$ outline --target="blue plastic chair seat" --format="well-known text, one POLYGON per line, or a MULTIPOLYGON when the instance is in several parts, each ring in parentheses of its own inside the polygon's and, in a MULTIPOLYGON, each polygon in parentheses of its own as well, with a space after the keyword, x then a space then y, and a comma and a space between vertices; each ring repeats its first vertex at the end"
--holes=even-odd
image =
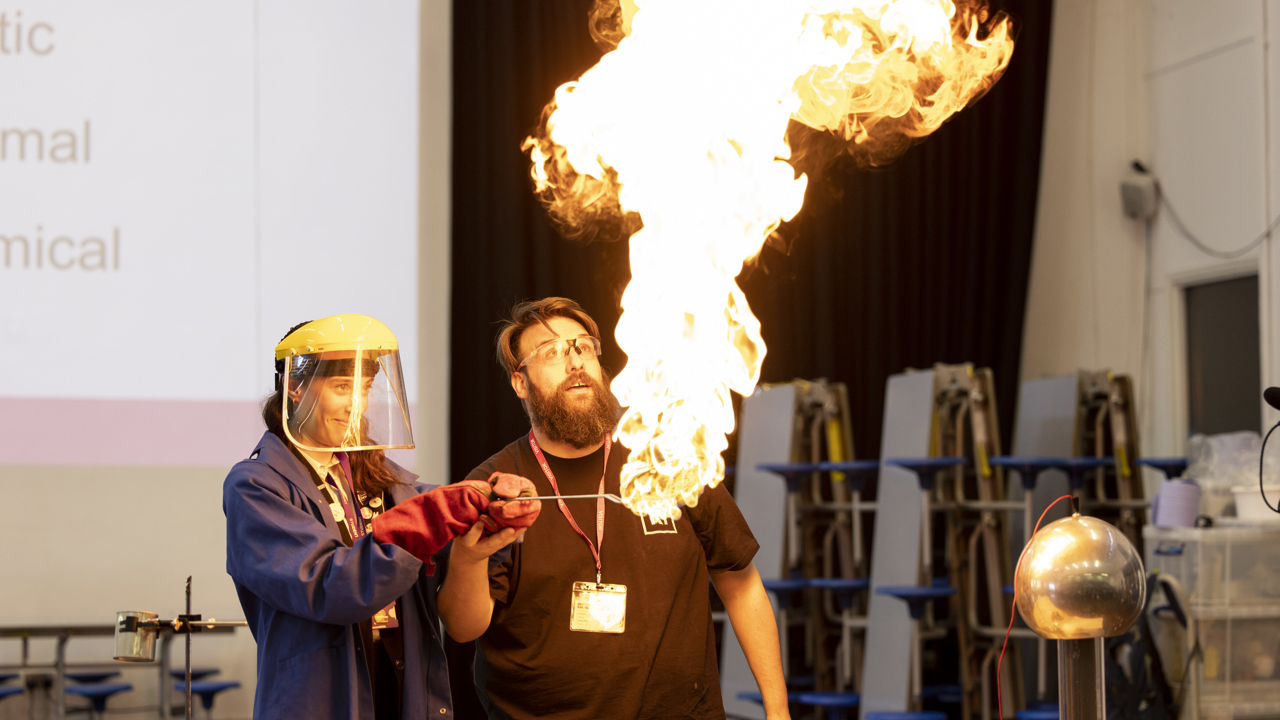
POLYGON ((1016 720, 1059 720, 1059 711, 1056 706, 1051 709, 1029 709, 1016 712, 1016 720))
POLYGON ((6 683, 10 680, 15 679, 19 677, 19 673, 0 673, 0 684, 6 683))
POLYGON ((942 703, 957 704, 963 702, 963 695, 961 685, 934 685, 923 687, 921 691, 922 698, 929 699, 935 699, 942 703))
POLYGON ((867 589, 869 585, 869 578, 814 578, 809 581, 811 586, 832 592, 839 608, 842 612, 851 608, 856 592, 867 589))
POLYGON ((876 594, 892 596, 905 601, 908 605, 909 611, 913 620, 919 620, 924 616, 925 608, 929 601, 955 595, 957 590, 953 587, 925 586, 882 586, 874 589, 876 594))
POLYGON ((851 692, 803 692, 797 694, 797 698, 800 703, 817 706, 832 708, 845 708, 858 706, 860 702, 860 694, 851 692))
POLYGON ((830 692, 804 692, 797 695, 798 702, 807 705, 817 706, 825 708, 826 717, 830 720, 842 720, 846 717, 845 710, 858 706, 860 701, 860 695, 856 693, 830 692))
POLYGON ((115 671, 77 671, 75 672, 67 672, 64 676, 68 679, 80 683, 93 684, 100 683, 110 678, 119 676, 121 672, 115 671))
POLYGON ((886 460, 886 464, 903 468, 916 473, 921 490, 928 491, 934 487, 936 474, 941 471, 946 470, 965 463, 964 457, 945 456, 943 457, 902 458, 894 458, 886 460))
POLYGON ((946 720, 947 716, 945 712, 931 711, 878 711, 874 712, 867 712, 865 715, 866 720, 946 720))
POLYGON ((1026 490, 1033 490, 1040 473, 1046 470, 1067 468, 1067 459, 1061 458, 1002 456, 989 458, 988 462, 992 465, 1011 469, 1019 471, 1021 485, 1026 490))
MULTIPOLYGON (((192 695, 200 695, 202 707, 206 710, 211 710, 213 706, 215 697, 221 691, 238 688, 242 685, 237 681, 192 681, 192 695)), ((185 693, 185 682, 175 684, 175 690, 185 693)))
POLYGON ((1173 458, 1140 458, 1134 462, 1140 466, 1148 466, 1161 470, 1165 475, 1167 479, 1174 479, 1182 476, 1188 466, 1188 462, 1186 458, 1171 457, 1173 458))
POLYGON ((860 490, 864 477, 878 472, 880 465, 879 460, 858 460, 850 461, 807 463, 764 463, 757 465, 757 470, 773 473, 781 476, 786 480, 788 492, 793 493, 798 492, 805 477, 815 473, 842 473, 854 489, 860 490))
POLYGON ((786 482, 788 494, 798 492, 805 477, 813 473, 821 471, 820 464, 816 463, 763 463, 757 465, 757 470, 768 472, 782 476, 786 482))
POLYGON ((1084 484, 1084 474, 1088 471, 1093 469, 1114 466, 1114 460, 1110 457, 1099 458, 1095 457, 1075 457, 1067 459, 1066 467, 1068 471, 1070 488, 1074 491, 1082 489, 1084 484))
POLYGON ((85 697, 91 701, 95 712, 100 713, 105 711, 107 699, 120 692, 132 690, 133 686, 127 683, 96 683, 90 684, 70 686, 66 688, 66 693, 85 697))
POLYGON ((15 695, 22 694, 24 691, 22 687, 14 686, 0 686, 0 699, 15 695))
POLYGON ((856 460, 854 461, 827 462, 819 463, 821 471, 843 474, 845 481, 849 483, 852 489, 860 491, 865 478, 878 473, 880 468, 880 460, 856 460))
MULTIPOLYGON (((192 682, 201 680, 212 675, 218 674, 221 671, 217 668, 200 667, 200 668, 193 667, 191 671, 192 682)), ((185 681, 186 673, 184 668, 170 669, 171 676, 178 680, 185 681)))
POLYGON ((785 579, 763 580, 762 584, 767 591, 772 592, 777 596, 779 604, 784 607, 792 607, 795 593, 800 592, 809 587, 810 580, 802 578, 783 578, 785 579))
MULTIPOLYGON (((761 693, 757 691, 750 691, 748 692, 739 692, 736 697, 740 700, 757 703, 763 706, 763 697, 761 693)), ((789 693, 787 695, 788 704, 797 702, 798 693, 789 693)))
POLYGON ((788 688, 813 688, 816 684, 816 678, 812 675, 793 675, 785 679, 785 683, 788 688))

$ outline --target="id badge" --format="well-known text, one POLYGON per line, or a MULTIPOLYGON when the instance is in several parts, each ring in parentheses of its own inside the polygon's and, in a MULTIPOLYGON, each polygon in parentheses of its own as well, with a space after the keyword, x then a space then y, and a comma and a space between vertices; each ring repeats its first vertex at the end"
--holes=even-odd
POLYGON ((574 631, 621 634, 625 631, 626 587, 622 585, 587 582, 574 582, 572 591, 570 629, 574 631))

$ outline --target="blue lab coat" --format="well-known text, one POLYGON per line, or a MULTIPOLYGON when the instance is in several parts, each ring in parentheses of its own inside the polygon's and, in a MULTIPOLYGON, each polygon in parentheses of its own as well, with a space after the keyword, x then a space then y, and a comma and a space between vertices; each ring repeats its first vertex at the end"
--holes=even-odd
MULTIPOLYGON (((402 718, 453 718, 445 655, 440 640, 434 578, 424 576, 424 564, 399 547, 375 542, 371 534, 346 547, 330 509, 304 465, 276 435, 266 432, 251 457, 235 465, 224 482, 224 512, 227 518, 227 566, 257 645, 258 676, 253 718, 307 718, 311 720, 373 720, 373 706, 370 677, 358 624, 399 597, 405 656, 402 718)), ((434 487, 415 482, 416 477, 388 460, 388 465, 407 483, 390 489, 396 504, 434 487)))

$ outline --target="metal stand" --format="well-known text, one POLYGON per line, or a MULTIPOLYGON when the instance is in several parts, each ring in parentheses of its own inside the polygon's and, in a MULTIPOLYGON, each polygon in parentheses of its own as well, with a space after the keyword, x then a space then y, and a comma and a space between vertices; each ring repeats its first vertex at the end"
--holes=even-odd
MULTIPOLYGON (((125 611, 117 614, 117 624, 115 628, 116 660, 128 662, 152 662, 155 658, 154 645, 156 637, 161 630, 168 629, 173 633, 186 635, 185 652, 185 717, 189 720, 192 716, 191 634, 207 630, 247 626, 247 621, 203 621, 200 615, 192 614, 191 593, 192 576, 187 577, 185 587, 185 613, 171 621, 159 620, 154 612, 125 611)), ((162 641, 160 671, 160 717, 167 718, 170 712, 167 673, 169 666, 169 647, 167 638, 162 641)), ((60 640, 59 651, 59 679, 64 675, 65 663, 60 640)), ((57 687, 60 718, 64 707, 63 688, 57 687)))
POLYGON ((1059 720, 1102 720, 1105 716, 1105 692, 1103 656, 1103 637, 1086 639, 1058 641, 1059 667, 1059 720))

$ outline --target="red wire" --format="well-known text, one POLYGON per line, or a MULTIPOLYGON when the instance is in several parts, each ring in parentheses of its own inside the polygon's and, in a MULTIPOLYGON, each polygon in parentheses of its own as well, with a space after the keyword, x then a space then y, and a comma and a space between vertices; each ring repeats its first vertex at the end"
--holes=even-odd
MULTIPOLYGON (((1011 609, 1009 625, 1005 635, 997 665, 997 698, 999 719, 1003 720, 1003 706, 1001 690, 1001 669, 1003 657, 1011 631, 1017 612, 1017 607, 1016 603, 1018 586, 1017 580, 1022 558, 1020 554, 1017 566, 1015 566, 1013 604, 1011 609)), ((1032 534, 1032 540, 1039 529, 1040 524, 1051 508, 1059 502, 1065 499, 1071 499, 1073 495, 1064 495, 1053 501, 1043 512, 1036 524, 1032 534)))

